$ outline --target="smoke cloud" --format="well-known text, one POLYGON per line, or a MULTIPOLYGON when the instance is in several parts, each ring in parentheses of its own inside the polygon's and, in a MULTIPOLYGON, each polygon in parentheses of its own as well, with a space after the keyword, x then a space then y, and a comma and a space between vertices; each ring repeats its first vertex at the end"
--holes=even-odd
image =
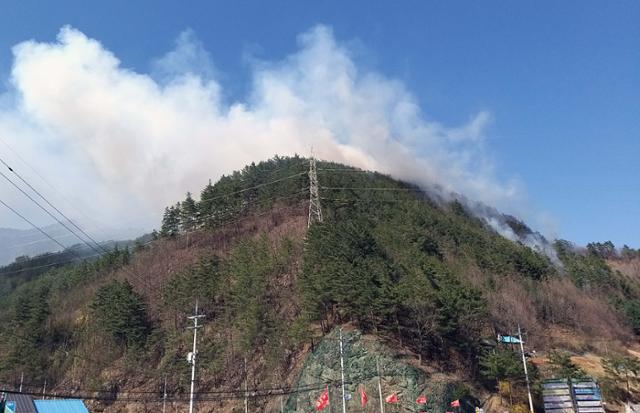
MULTIPOLYGON (((473 113, 465 125, 445 126, 424 115, 415 98, 402 82, 359 67, 351 50, 336 40, 328 26, 316 26, 298 37, 298 50, 279 61, 255 61, 251 63, 251 91, 245 101, 225 103, 214 63, 190 30, 180 35, 173 50, 152 62, 152 73, 139 73, 127 68, 98 41, 69 26, 61 29, 54 43, 27 41, 15 46, 9 90, 0 98, 0 136, 75 200, 85 212, 105 222, 141 226, 147 229, 157 227, 163 207, 183 198, 186 191, 199 192, 206 182, 249 163, 278 155, 308 154, 312 146, 317 157, 378 171, 431 188, 440 188, 442 193, 455 192, 513 214, 523 199, 517 181, 502 182, 497 179, 491 159, 484 150, 486 126, 492 121, 489 112, 473 113)), ((13 155, 0 145, 0 152, 10 159, 13 155)), ((10 202, 18 203, 18 195, 7 195, 10 202)))

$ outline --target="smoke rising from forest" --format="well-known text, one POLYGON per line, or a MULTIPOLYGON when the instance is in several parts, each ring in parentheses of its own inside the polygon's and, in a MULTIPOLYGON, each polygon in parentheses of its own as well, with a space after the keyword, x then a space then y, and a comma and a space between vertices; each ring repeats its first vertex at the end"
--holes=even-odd
MULTIPOLYGON (((227 103, 211 57, 190 30, 180 35, 173 50, 153 61, 151 74, 132 71, 98 41, 69 26, 61 29, 55 43, 27 41, 13 47, 14 59, 8 90, 0 98, 0 135, 33 164, 92 214, 105 221, 135 223, 149 228, 157 226, 163 207, 183 198, 186 191, 198 193, 210 177, 212 181, 251 162, 269 158, 275 155, 309 154, 311 146, 317 157, 378 171, 431 188, 440 188, 442 194, 455 192, 510 213, 522 214, 525 203, 517 181, 504 182, 496 178, 492 160, 485 150, 485 130, 492 117, 485 111, 470 115, 467 124, 446 127, 421 111, 416 99, 400 81, 360 67, 352 51, 335 39, 330 28, 318 25, 298 37, 298 50, 278 61, 254 61, 250 63, 251 88, 246 100, 227 103)), ((9 159, 14 154, 2 151, 9 159)), ((8 200, 17 203, 17 196, 8 200)))

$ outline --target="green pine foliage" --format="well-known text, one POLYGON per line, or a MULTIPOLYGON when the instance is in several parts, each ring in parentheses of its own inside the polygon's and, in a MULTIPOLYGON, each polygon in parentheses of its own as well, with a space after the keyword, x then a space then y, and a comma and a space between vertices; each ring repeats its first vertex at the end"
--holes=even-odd
POLYGON ((127 281, 119 281, 115 280, 98 289, 90 306, 92 313, 101 329, 118 343, 129 348, 139 349, 145 345, 150 331, 150 326, 143 299, 127 281))
POLYGON ((280 365, 284 352, 293 350, 293 341, 289 334, 287 323, 281 309, 276 306, 277 297, 281 292, 274 288, 277 280, 290 270, 288 264, 291 260, 292 248, 289 241, 285 240, 275 247, 265 236, 254 239, 239 240, 226 256, 209 255, 203 257, 195 264, 173 276, 163 290, 165 318, 173 320, 171 324, 164 326, 168 339, 165 344, 163 366, 175 373, 174 364, 181 356, 175 353, 177 342, 187 346, 190 341, 190 333, 186 329, 185 319, 193 312, 194 303, 197 299, 200 309, 207 314, 207 326, 218 332, 215 340, 203 339, 200 359, 204 369, 211 374, 219 373, 224 367, 225 357, 250 355, 258 349, 264 353, 266 362, 272 367, 280 365))
MULTIPOLYGON (((607 295, 611 303, 619 312, 636 334, 640 334, 640 286, 626 278, 618 272, 611 269, 605 260, 616 256, 615 246, 609 241, 602 243, 589 243, 585 251, 581 251, 565 240, 557 240, 555 246, 563 265, 563 272, 569 276, 576 285, 587 291, 595 289, 601 291, 607 295)), ((622 259, 633 259, 624 257, 629 255, 629 249, 623 250, 622 259)))
POLYGON ((638 397, 634 397, 634 393, 640 384, 640 361, 637 357, 623 356, 612 356, 602 360, 602 365, 605 372, 605 376, 601 384, 606 396, 612 399, 628 402, 637 401, 638 397))
POLYGON ((554 350, 549 353, 548 358, 551 371, 554 378, 571 379, 578 379, 583 378, 586 376, 585 372, 572 361, 569 353, 562 351, 554 350))
POLYGON ((290 157, 277 157, 257 164, 253 163, 247 166, 240 171, 236 171, 228 176, 222 176, 214 185, 210 181, 201 192, 199 201, 195 201, 189 192, 184 201, 166 209, 163 216, 160 233, 161 237, 171 237, 181 232, 204 228, 213 229, 227 223, 233 222, 247 212, 260 212, 271 207, 275 203, 291 203, 305 198, 304 190, 308 185, 308 179, 306 175, 307 162, 298 156, 290 157))
MULTIPOLYGON (((92 261, 85 261, 81 263, 66 263, 58 267, 54 266, 43 274, 33 275, 41 268, 26 269, 36 267, 27 260, 20 263, 25 270, 16 276, 17 286, 9 293, 0 297, 0 306, 3 310, 0 314, 0 378, 14 377, 21 372, 36 381, 48 377, 50 381, 59 377, 73 362, 73 358, 69 356, 69 346, 76 344, 81 331, 77 330, 68 322, 52 321, 52 317, 57 316, 67 308, 67 303, 72 300, 79 290, 127 264, 130 259, 129 249, 116 248, 92 261)), ((48 259, 54 263, 64 262, 68 253, 47 254, 48 259)), ((41 262, 40 255, 34 262, 41 262)))
POLYGON ((583 288, 588 288, 596 286, 606 286, 616 281, 614 277, 614 273, 606 263, 604 259, 593 247, 589 248, 587 253, 582 253, 575 248, 569 241, 557 240, 555 244, 559 257, 564 265, 566 273, 570 276, 577 285, 583 288))
POLYGON ((180 218, 180 205, 179 203, 173 206, 166 207, 163 215, 161 228, 159 234, 163 237, 173 237, 179 234, 181 225, 180 218))
POLYGON ((198 211, 196 203, 189 192, 188 192, 185 200, 181 202, 179 212, 179 218, 180 224, 182 231, 192 231, 197 228, 198 220, 198 211))
POLYGON ((524 371, 523 366, 518 354, 511 349, 504 347, 500 347, 489 351, 485 352, 480 359, 480 373, 483 378, 490 380, 495 384, 502 380, 521 380, 524 376, 524 371))
POLYGON ((619 306, 622 310, 634 332, 638 335, 640 335, 640 299, 632 299, 630 300, 621 300, 617 302, 619 306))

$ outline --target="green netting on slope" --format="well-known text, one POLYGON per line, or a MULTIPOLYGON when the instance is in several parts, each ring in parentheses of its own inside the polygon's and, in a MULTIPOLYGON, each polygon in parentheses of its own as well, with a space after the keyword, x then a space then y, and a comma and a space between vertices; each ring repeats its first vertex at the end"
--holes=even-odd
MULTIPOLYGON (((389 350, 379 342, 364 339, 359 331, 343 331, 343 344, 346 388, 352 399, 347 401, 347 412, 379 412, 378 379, 376 368, 376 359, 380 366, 383 398, 392 393, 397 393, 399 402, 395 405, 385 404, 385 412, 402 412, 425 411, 432 413, 444 413, 450 398, 449 395, 455 383, 434 378, 399 359, 394 358, 389 350), (364 386, 368 400, 366 407, 362 408, 360 402, 360 386, 364 386), (420 394, 425 394, 428 399, 427 405, 419 405, 414 402, 420 394)), ((306 359, 295 386, 302 388, 324 382, 333 382, 329 385, 330 405, 324 410, 328 412, 342 412, 341 402, 339 333, 337 329, 326 336, 306 359)), ((285 405, 285 412, 313 412, 315 400, 323 390, 296 393, 290 396, 285 405)))

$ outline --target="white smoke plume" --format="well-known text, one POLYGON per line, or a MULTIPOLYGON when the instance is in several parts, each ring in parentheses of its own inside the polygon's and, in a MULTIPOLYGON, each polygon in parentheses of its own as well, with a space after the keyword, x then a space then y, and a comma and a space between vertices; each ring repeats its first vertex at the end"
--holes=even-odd
MULTIPOLYGON (((337 41, 327 26, 317 26, 298 37, 299 49, 282 60, 251 62, 251 92, 246 101, 225 103, 212 59, 190 31, 180 35, 175 49, 154 61, 150 75, 130 70, 99 42, 73 28, 63 27, 54 43, 27 41, 14 47, 14 61, 8 90, 0 99, 0 136, 81 204, 85 211, 104 222, 131 225, 132 221, 145 228, 157 227, 163 207, 183 198, 186 191, 198 193, 205 183, 253 161, 265 160, 275 155, 309 154, 311 146, 318 157, 384 173, 428 187, 439 187, 516 214, 523 198, 517 182, 500 182, 495 175, 492 162, 483 149, 486 125, 492 120, 489 112, 474 113, 467 124, 450 127, 429 119, 418 106, 416 99, 400 81, 360 68, 350 49, 337 41)), ((8 200, 17 202, 17 194, 8 200)))

